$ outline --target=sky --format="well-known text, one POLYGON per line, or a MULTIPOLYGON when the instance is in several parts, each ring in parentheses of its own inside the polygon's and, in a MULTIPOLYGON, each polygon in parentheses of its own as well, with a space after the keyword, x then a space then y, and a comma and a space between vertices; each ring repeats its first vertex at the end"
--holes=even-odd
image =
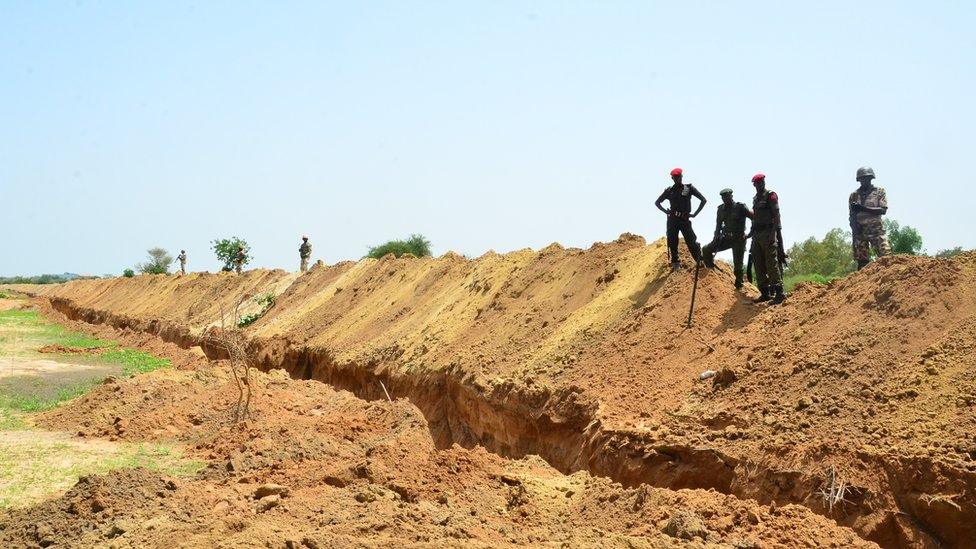
POLYGON ((780 196, 786 244, 847 225, 847 202, 858 166, 871 165, 888 194, 890 218, 919 229, 929 253, 952 246, 976 247, 973 140, 976 114, 976 4, 967 2, 575 2, 569 1, 167 2, 0 1, 0 194, 3 200, 0 275, 52 273, 116 274, 144 259, 146 248, 187 249, 191 270, 218 270, 210 240, 237 235, 251 242, 255 266, 297 269, 300 236, 309 234, 316 258, 330 263, 363 257, 370 245, 420 232, 432 241, 435 256, 450 250, 471 256, 558 243, 583 248, 630 231, 652 240, 664 235, 665 217, 652 206, 677 165, 710 201, 694 224, 701 241, 710 239, 721 188, 732 187, 737 200, 751 202, 751 175, 761 171, 780 196))

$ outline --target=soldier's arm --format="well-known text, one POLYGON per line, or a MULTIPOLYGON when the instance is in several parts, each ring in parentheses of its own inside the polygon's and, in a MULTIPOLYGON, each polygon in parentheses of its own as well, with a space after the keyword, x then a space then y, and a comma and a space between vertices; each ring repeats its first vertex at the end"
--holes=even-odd
POLYGON ((662 202, 667 198, 668 190, 667 188, 659 197, 656 201, 655 206, 661 211, 667 215, 670 215, 670 210, 662 207, 662 202))
POLYGON ((744 213, 745 217, 746 217, 751 220, 754 219, 754 214, 747 206, 746 208, 744 204, 742 209, 744 213))
POLYGON ((692 185, 690 189, 693 196, 697 197, 700 201, 699 205, 695 212, 689 216, 692 217, 696 217, 702 210, 707 202, 707 199, 692 185))
POLYGON ((722 213, 723 209, 723 205, 719 205, 717 209, 716 218, 716 224, 714 234, 714 240, 718 240, 720 237, 721 228, 723 224, 723 218, 722 213))
POLYGON ((775 225, 776 229, 781 229, 782 225, 781 224, 780 208, 779 206, 778 195, 774 192, 770 192, 769 197, 769 201, 771 205, 773 212, 773 218, 775 225))
POLYGON ((878 188, 877 191, 879 195, 878 207, 870 207, 862 206, 860 210, 876 215, 885 215, 887 211, 887 204, 886 195, 884 189, 878 188))

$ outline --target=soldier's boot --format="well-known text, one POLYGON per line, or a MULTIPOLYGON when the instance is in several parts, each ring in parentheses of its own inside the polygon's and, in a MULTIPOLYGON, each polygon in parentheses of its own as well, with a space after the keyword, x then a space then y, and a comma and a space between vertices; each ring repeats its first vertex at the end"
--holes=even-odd
POLYGON ((676 272, 680 269, 681 265, 679 261, 675 261, 671 263, 672 272, 676 272))
POLYGON ((760 296, 753 300, 754 303, 759 303, 771 300, 771 298, 768 287, 760 287, 760 296))
POLYGON ((774 288, 775 295, 772 299, 771 303, 775 305, 781 304, 785 300, 786 294, 785 296, 783 285, 778 283, 774 288))
POLYGON ((869 262, 869 260, 858 260, 857 263, 857 270, 860 270, 864 268, 869 262))
POLYGON ((735 271, 735 289, 740 290, 743 286, 743 273, 741 269, 735 271))

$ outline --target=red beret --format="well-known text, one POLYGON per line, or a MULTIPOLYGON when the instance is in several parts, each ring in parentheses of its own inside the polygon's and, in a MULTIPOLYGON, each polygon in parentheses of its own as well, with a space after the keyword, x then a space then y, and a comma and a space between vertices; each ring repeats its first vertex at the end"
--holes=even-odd
POLYGON ((756 173, 752 178, 752 182, 755 183, 759 181, 764 181, 766 176, 762 173, 756 173))
POLYGON ((681 176, 683 172, 681 168, 674 168, 670 173, 671 176, 681 176))

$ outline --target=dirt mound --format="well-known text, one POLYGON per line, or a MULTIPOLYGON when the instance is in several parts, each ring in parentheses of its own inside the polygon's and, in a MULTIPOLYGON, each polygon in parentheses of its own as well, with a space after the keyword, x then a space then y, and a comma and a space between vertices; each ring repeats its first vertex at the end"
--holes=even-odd
POLYGON ((109 381, 85 396, 41 416, 39 423, 86 434, 141 440, 177 439, 187 445, 189 454, 210 464, 193 479, 173 479, 142 469, 118 471, 102 476, 85 477, 63 496, 28 509, 0 512, 0 543, 9 546, 92 546, 277 547, 502 545, 634 547, 670 547, 690 539, 714 545, 746 547, 787 547, 802 546, 871 547, 849 530, 798 506, 770 507, 707 491, 673 491, 646 487, 627 489, 612 481, 579 473, 566 477, 538 458, 511 461, 477 448, 436 449, 423 414, 406 400, 367 402, 318 382, 291 380, 281 372, 257 375, 252 421, 233 425, 228 409, 236 397, 224 366, 215 364, 196 369, 161 370, 130 379, 109 381))
POLYGON ((87 354, 96 355, 103 354, 106 349, 102 347, 80 347, 66 346, 59 344, 50 344, 38 348, 36 352, 47 354, 87 354))
POLYGON ((468 260, 455 256, 370 260, 318 268, 293 280, 276 273, 72 282, 50 292, 53 305, 73 318, 155 334, 186 347, 202 343, 195 335, 216 321, 220 304, 244 293, 282 287, 272 308, 247 330, 264 369, 284 368, 295 378, 321 380, 369 399, 385 399, 380 382, 395 396, 406 396, 423 411, 438 447, 480 445, 507 456, 538 454, 563 472, 586 470, 635 486, 643 483, 680 488, 708 488, 780 505, 799 502, 885 545, 959 543, 976 537, 976 389, 972 375, 976 337, 976 253, 947 260, 892 256, 829 286, 802 286, 780 307, 756 306, 734 291, 728 266, 701 272, 694 326, 686 329, 692 271, 669 272, 665 245, 624 234, 619 240, 582 250, 554 246, 468 260), (822 495, 829 465, 851 489, 837 510, 822 495), (725 372, 709 381, 698 380, 705 369, 725 372))

